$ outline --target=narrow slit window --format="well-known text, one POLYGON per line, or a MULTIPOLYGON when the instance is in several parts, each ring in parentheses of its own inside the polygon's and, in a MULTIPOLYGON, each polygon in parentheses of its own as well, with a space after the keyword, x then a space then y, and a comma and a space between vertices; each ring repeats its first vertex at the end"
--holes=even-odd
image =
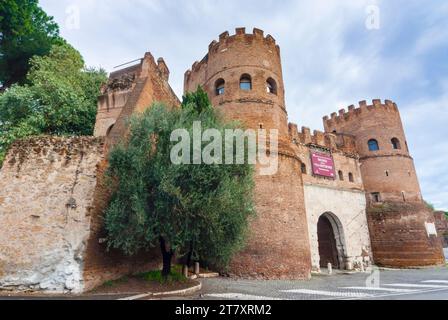
POLYGON ((305 164, 303 162, 301 165, 301 170, 302 174, 305 174, 306 176, 307 172, 307 168, 305 164))
POLYGON ((225 81, 222 79, 218 79, 215 84, 215 92, 217 96, 222 95, 225 93, 225 81))
POLYGON ((266 83, 267 93, 274 94, 276 95, 277 93, 277 85, 275 80, 271 78, 268 78, 266 83))
POLYGON ((395 150, 399 150, 401 149, 401 145, 399 140, 397 138, 393 138, 391 141, 393 149, 395 150))

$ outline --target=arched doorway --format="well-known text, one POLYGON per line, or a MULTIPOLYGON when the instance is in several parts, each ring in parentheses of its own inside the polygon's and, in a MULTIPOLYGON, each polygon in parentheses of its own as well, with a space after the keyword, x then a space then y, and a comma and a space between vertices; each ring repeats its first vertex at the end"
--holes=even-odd
POLYGON ((320 258, 320 267, 326 268, 330 262, 335 269, 344 269, 345 251, 345 245, 342 225, 337 217, 331 213, 325 213, 319 218, 317 227, 318 231, 319 256, 320 258))

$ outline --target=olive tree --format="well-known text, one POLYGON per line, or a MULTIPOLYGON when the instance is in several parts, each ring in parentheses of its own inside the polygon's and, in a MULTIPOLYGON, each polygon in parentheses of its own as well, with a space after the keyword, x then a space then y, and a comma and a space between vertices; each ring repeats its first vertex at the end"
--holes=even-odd
MULTIPOLYGON (((249 218, 254 212, 252 196, 253 182, 253 167, 248 164, 228 165, 215 163, 211 164, 173 163, 171 155, 177 142, 173 141, 172 133, 180 129, 192 136, 195 124, 200 122, 203 130, 209 128, 224 134, 226 130, 236 128, 239 124, 226 122, 210 104, 205 92, 199 88, 197 92, 189 94, 185 97, 181 108, 169 108, 157 103, 140 115, 132 117, 129 123, 129 133, 126 139, 112 149, 109 158, 108 181, 113 192, 109 206, 105 213, 105 227, 108 232, 108 247, 118 249, 129 255, 133 255, 140 251, 159 246, 163 257, 163 273, 164 278, 170 274, 173 255, 193 257, 223 269, 229 262, 232 256, 243 246, 249 218)), ((188 158, 192 159, 195 147, 193 141, 188 141, 188 158)), ((206 148, 209 143, 201 141, 201 149, 206 148)))

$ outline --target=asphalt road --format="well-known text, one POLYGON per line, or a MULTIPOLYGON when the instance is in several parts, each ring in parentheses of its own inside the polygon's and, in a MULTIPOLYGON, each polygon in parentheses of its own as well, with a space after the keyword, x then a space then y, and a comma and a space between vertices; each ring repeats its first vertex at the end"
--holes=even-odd
MULTIPOLYGON (((175 300, 305 300, 433 300, 448 300, 448 264, 444 267, 404 270, 381 269, 375 268, 365 273, 347 273, 341 272, 331 275, 324 274, 314 275, 310 281, 277 281, 239 280, 224 278, 202 279, 203 286, 201 291, 188 297, 172 297, 166 299, 175 300)), ((117 296, 52 296, 0 297, 5 300, 19 299, 28 300, 52 299, 99 300, 114 300, 128 298, 122 295, 117 296)), ((448 257, 448 249, 444 249, 447 257, 448 257)))
POLYGON ((310 281, 260 281, 234 280, 222 278, 204 280, 201 294, 190 297, 188 299, 209 300, 235 299, 240 300, 267 300, 272 299, 305 300, 345 300, 349 299, 402 300, 412 299, 425 300, 448 300, 448 267, 412 270, 374 270, 369 273, 343 274, 314 276, 310 281))

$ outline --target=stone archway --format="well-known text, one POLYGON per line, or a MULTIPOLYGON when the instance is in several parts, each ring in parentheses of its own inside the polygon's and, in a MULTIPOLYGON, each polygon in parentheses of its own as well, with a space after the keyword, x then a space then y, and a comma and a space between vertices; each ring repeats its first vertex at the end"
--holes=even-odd
POLYGON ((317 227, 318 231, 319 254, 320 266, 326 268, 329 262, 335 269, 345 269, 346 252, 344 235, 342 225, 340 221, 333 213, 327 212, 320 216, 317 227))

